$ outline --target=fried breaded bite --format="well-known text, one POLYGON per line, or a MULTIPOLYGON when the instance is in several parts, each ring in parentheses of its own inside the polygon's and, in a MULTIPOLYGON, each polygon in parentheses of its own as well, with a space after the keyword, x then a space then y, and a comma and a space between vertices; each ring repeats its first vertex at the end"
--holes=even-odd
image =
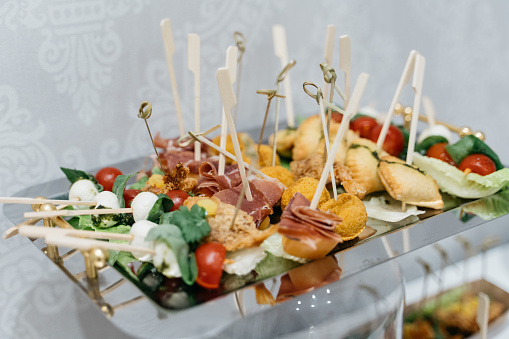
MULTIPOLYGON (((272 166, 272 162, 273 150, 271 146, 263 144, 261 144, 259 148, 256 145, 255 147, 258 151, 258 164, 260 168, 268 166, 272 166)), ((280 165, 280 159, 278 154, 276 153, 275 165, 280 165)))
MULTIPOLYGON (((304 177, 295 182, 286 189, 283 193, 281 200, 281 206, 284 211, 289 202, 292 197, 298 192, 304 195, 307 199, 311 201, 313 197, 318 186, 319 181, 313 178, 308 177, 304 177)), ((330 195, 328 191, 324 188, 320 197, 318 204, 318 206, 326 201, 330 199, 330 195)))
POLYGON ((344 220, 336 227, 335 233, 340 234, 344 241, 351 240, 359 236, 366 226, 367 218, 367 213, 363 202, 353 194, 344 193, 344 194, 339 195, 337 200, 331 199, 319 206, 319 210, 333 212, 344 220))
POLYGON ((287 187, 291 186, 294 182, 295 180, 293 175, 292 172, 285 168, 281 166, 271 166, 269 167, 263 167, 260 171, 265 174, 272 178, 278 179, 283 185, 287 187))
MULTIPOLYGON (((295 128, 287 128, 278 131, 277 134, 276 146, 277 152, 280 156, 288 158, 292 158, 292 150, 294 146, 294 142, 296 137, 297 131, 295 128)), ((274 134, 269 137, 269 144, 272 148, 274 138, 274 134)))
POLYGON ((392 156, 381 157, 378 172, 382 182, 390 196, 397 200, 413 205, 437 209, 443 208, 443 201, 438 186, 433 178, 415 166, 406 164, 403 160, 392 156))

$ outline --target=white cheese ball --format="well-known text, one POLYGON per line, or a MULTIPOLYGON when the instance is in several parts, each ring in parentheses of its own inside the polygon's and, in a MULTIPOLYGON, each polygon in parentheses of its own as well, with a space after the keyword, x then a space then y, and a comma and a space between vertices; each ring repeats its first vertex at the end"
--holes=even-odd
POLYGON ((157 195, 153 193, 149 192, 141 192, 134 198, 131 204, 133 211, 133 216, 135 221, 146 220, 150 211, 155 203, 158 199, 157 195))
MULTIPOLYGON (((146 241, 145 239, 151 229, 158 226, 157 224, 147 220, 141 220, 134 223, 131 228, 130 233, 133 237, 132 242, 131 240, 131 245, 135 246, 139 246, 144 247, 151 248, 155 247, 152 241, 146 241)), ((138 260, 143 261, 148 261, 152 259, 152 255, 142 252, 132 252, 133 256, 137 258, 138 260)))
MULTIPOLYGON (((81 201, 94 201, 95 196, 99 193, 94 183, 90 180, 86 179, 82 179, 77 181, 71 185, 69 192, 69 201, 77 198, 81 201)), ((73 207, 76 209, 89 209, 89 206, 83 205, 77 205, 73 207)))
POLYGON ((158 243, 155 248, 156 253, 154 257, 153 262, 154 266, 164 275, 169 278, 182 276, 176 257, 172 249, 164 243, 158 243))
POLYGON ((437 124, 433 126, 431 126, 423 130, 419 136, 417 142, 420 143, 425 139, 430 136, 436 135, 438 136, 442 136, 448 140, 449 144, 453 143, 452 142, 452 132, 446 127, 442 125, 437 124))
POLYGON ((260 262, 266 257, 266 251, 261 247, 255 247, 251 248, 247 248, 228 253, 226 258, 233 262, 224 265, 224 269, 227 273, 241 276, 250 273, 256 266, 260 262))
POLYGON ((113 192, 109 191, 104 191, 99 193, 94 197, 93 201, 97 201, 96 209, 100 206, 106 207, 107 208, 116 209, 120 208, 119 202, 118 201, 118 197, 113 192))

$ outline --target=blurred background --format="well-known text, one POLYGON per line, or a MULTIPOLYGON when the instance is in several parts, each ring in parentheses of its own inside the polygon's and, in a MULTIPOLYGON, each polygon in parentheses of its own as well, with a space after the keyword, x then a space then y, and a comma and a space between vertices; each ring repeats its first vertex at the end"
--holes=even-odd
MULTIPOLYGON (((220 123, 221 103, 215 75, 218 67, 224 67, 226 47, 234 45, 233 32, 240 31, 247 39, 243 61, 237 130, 243 131, 261 125, 267 102, 266 98, 256 94, 256 89, 275 88, 275 80, 282 67, 273 50, 272 25, 281 23, 286 29, 289 57, 298 61, 291 73, 295 114, 301 117, 317 113, 317 104, 302 91, 302 82, 307 81, 324 84, 319 65, 323 60, 326 26, 331 23, 337 27, 332 67, 339 69, 339 35, 349 34, 352 44, 352 88, 360 72, 370 73, 370 78, 360 106, 370 105, 383 113, 388 109, 409 52, 414 48, 427 58, 423 92, 433 101, 439 120, 485 132, 487 142, 506 164, 509 158, 509 150, 506 146, 509 80, 508 2, 463 0, 446 1, 307 1, 299 0, 259 1, 213 0, 209 1, 47 0, 0 0, 0 196, 12 195, 24 188, 63 176, 60 166, 90 170, 148 154, 152 149, 145 125, 137 116, 140 103, 146 100, 153 104, 153 113, 148 123, 153 132, 160 131, 163 137, 177 137, 178 128, 160 26, 162 18, 171 18, 176 48, 173 60, 187 129, 193 129, 193 75, 187 68, 187 34, 196 32, 201 38, 201 120, 203 130, 220 123)), ((2 275, 0 294, 0 337, 63 337, 72 333, 73 337, 124 337, 122 333, 86 304, 62 274, 42 256, 26 239, 16 238, 0 245, 2 275), (62 320, 58 327, 54 318, 62 320)), ((405 105, 413 105, 412 89, 408 86, 400 100, 405 105)), ((269 119, 274 119, 274 105, 269 119)), ((6 229, 8 221, 1 217, 6 229)))
MULTIPOLYGON (((509 47, 506 36, 509 6, 506 2, 452 1, 340 1, 185 1, 36 1, 0 0, 0 146, 0 191, 7 196, 25 187, 62 176, 59 166, 89 170, 144 155, 152 150, 144 122, 136 116, 140 103, 146 99, 154 105, 149 124, 153 132, 160 131, 164 137, 178 136, 178 128, 160 26, 161 18, 171 18, 176 49, 173 59, 187 129, 192 129, 194 112, 194 78, 187 66, 187 34, 196 32, 201 38, 201 109, 203 130, 220 123, 221 103, 215 76, 218 67, 224 67, 226 47, 234 44, 233 31, 241 31, 247 39, 245 56, 242 61, 241 91, 239 98, 238 131, 261 125, 267 101, 265 97, 256 94, 256 89, 275 88, 275 80, 281 68, 273 50, 272 25, 281 23, 286 29, 289 57, 298 62, 290 72, 296 117, 316 113, 317 103, 302 91, 303 81, 312 81, 321 86, 323 82, 319 65, 323 60, 326 26, 331 23, 337 27, 332 67, 337 68, 341 85, 343 80, 339 70, 339 35, 349 34, 352 42, 352 89, 358 74, 368 72, 370 78, 360 106, 370 105, 383 112, 387 111, 409 52, 414 48, 426 57, 424 92, 435 104, 437 119, 486 132, 488 144, 504 159, 509 158, 509 151, 504 147, 506 92, 509 88, 509 47)), ((402 104, 413 105, 412 89, 408 85, 401 99, 402 104)), ((274 121, 274 104, 269 119, 274 121)))

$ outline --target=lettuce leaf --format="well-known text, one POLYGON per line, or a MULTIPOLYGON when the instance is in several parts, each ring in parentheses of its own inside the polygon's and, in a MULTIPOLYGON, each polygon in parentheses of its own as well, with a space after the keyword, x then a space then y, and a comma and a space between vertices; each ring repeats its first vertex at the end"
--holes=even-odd
POLYGON ((496 169, 499 170, 505 168, 494 151, 482 141, 476 137, 472 135, 467 135, 459 140, 459 141, 452 145, 448 145, 445 147, 447 151, 454 161, 459 165, 463 159, 469 155, 474 154, 483 154, 487 156, 493 160, 496 166, 496 169))
POLYGON ((440 160, 423 156, 418 153, 414 153, 414 164, 429 174, 434 178, 441 190, 451 194, 462 198, 475 199, 485 197, 494 194, 504 187, 509 183, 509 169, 505 168, 498 170, 491 174, 484 176, 479 175, 475 173, 464 174, 461 170, 440 160))
POLYGON ((509 213, 509 190, 505 190, 495 195, 478 200, 465 205, 462 211, 474 214, 487 221, 491 220, 509 213))

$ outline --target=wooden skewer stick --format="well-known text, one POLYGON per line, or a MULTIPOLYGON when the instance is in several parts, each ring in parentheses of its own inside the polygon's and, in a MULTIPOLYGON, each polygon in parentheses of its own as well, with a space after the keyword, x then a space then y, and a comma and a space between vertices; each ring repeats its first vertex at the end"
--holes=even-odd
POLYGON ((488 295, 482 292, 480 292, 478 296, 478 305, 476 317, 476 321, 480 329, 480 335, 481 339, 488 339, 488 329, 489 313, 490 301, 488 295))
POLYGON ((240 90, 242 70, 242 59, 245 53, 247 40, 244 35, 240 32, 236 31, 233 35, 234 39, 236 43, 236 47, 238 48, 237 71, 237 76, 236 95, 237 105, 235 106, 234 119, 235 123, 237 120, 240 101, 240 90))
POLYGON ((170 77, 170 81, 176 110, 179 127, 180 136, 183 136, 185 133, 185 129, 180 101, 173 62, 173 55, 175 51, 175 47, 170 19, 167 18, 162 20, 160 24, 162 32, 166 56, 167 63, 170 77))
POLYGON ((409 55, 399 82, 394 96, 389 109, 377 142, 377 153, 381 152, 388 130, 394 114, 394 110, 397 102, 401 94, 403 87, 410 81, 413 71, 415 65, 415 61, 418 51, 412 50, 409 55))
POLYGON ((234 149, 236 157, 238 160, 238 165, 243 185, 247 188, 245 191, 247 200, 252 202, 253 198, 245 170, 244 163, 235 126, 232 115, 232 110, 236 103, 235 96, 231 82, 229 72, 227 68, 219 68, 216 74, 217 81, 221 95, 222 100, 234 149))
POLYGON ((428 96, 423 96, 422 98, 424 109, 426 114, 427 120, 429 126, 433 126, 436 125, 436 119, 435 121, 436 113, 434 106, 432 102, 428 96))
MULTIPOLYGON (((336 154, 342 142, 342 140, 348 128, 350 119, 355 115, 358 109, 359 103, 367 83, 369 75, 365 73, 361 73, 358 79, 352 95, 350 103, 343 117, 343 119, 337 132, 332 146, 331 147, 331 152, 328 157, 324 169, 329 168, 333 162, 336 154)), ((326 182, 328 174, 325 169, 322 173, 317 189, 313 197, 310 207, 315 209, 317 206, 326 182)))
MULTIPOLYGON (((273 25, 273 34, 274 48, 275 54, 280 60, 282 68, 285 68, 289 62, 287 45, 286 32, 285 28, 280 25, 273 25)), ((290 78, 288 74, 286 74, 283 83, 285 99, 285 103, 287 122, 287 126, 291 128, 295 127, 294 109, 293 106, 292 94, 290 78)), ((278 99, 275 100, 278 102, 278 99)), ((278 91, 279 94, 279 88, 278 91)))
POLYGON ((131 208, 121 208, 117 209, 103 209, 81 210, 61 210, 49 211, 29 212, 25 212, 24 215, 25 218, 46 218, 62 216, 75 216, 86 215, 113 214, 128 213, 132 213, 133 209, 131 208))
POLYGON ((54 204, 77 205, 82 205, 95 206, 97 203, 94 201, 89 201, 69 200, 47 199, 43 199, 23 197, 0 197, 0 203, 5 203, 28 204, 42 204, 49 203, 54 204))
MULTIPOLYGON (((227 157, 236 162, 238 162, 236 156, 221 148, 209 140, 200 135, 196 135, 191 132, 189 132, 190 136, 201 142, 206 144, 220 153, 224 154, 227 157)), ((263 177, 263 178, 271 180, 272 178, 255 168, 251 166, 245 162, 243 162, 245 168, 247 168, 254 173, 263 177)))
MULTIPOLYGON (((229 46, 226 52, 226 67, 230 73, 230 79, 232 84, 236 82, 236 78, 237 60, 238 48, 233 46, 229 46)), ((220 141, 220 147, 226 150, 227 138, 227 124, 226 115, 223 107, 222 114, 221 128, 220 141)), ((218 175, 224 175, 225 167, 225 156, 221 153, 219 154, 218 175)))
POLYGON ((425 67, 426 60, 422 55, 418 54, 415 61, 415 66, 412 84, 412 87, 415 93, 414 98, 413 112, 412 117, 409 135, 408 149, 407 154, 406 163, 411 165, 413 161, 413 156, 415 147, 415 143, 417 131, 417 125, 419 112, 420 108, 425 67))
POLYGON ((351 75, 351 41, 349 35, 344 35, 340 37, 340 69, 344 72, 345 76, 345 108, 348 107, 350 97, 351 75))
MULTIPOLYGON (((335 25, 329 24, 326 29, 326 33, 324 51, 324 59, 326 64, 332 65, 333 52, 334 48, 334 43, 336 31, 335 25)), ((332 100, 329 100, 329 83, 326 81, 324 81, 323 92, 324 100, 332 102, 332 100)))
POLYGON ((46 243, 52 245, 74 248, 81 250, 89 250, 94 248, 98 248, 132 252, 140 252, 155 255, 155 251, 150 248, 138 246, 134 246, 127 244, 101 241, 96 239, 105 239, 132 240, 132 236, 128 235, 100 232, 89 231, 69 230, 54 228, 23 226, 19 228, 19 233, 30 238, 45 238, 46 243), (93 233, 89 235, 88 233, 93 233))
MULTIPOLYGON (((188 67, 194 75, 194 94, 195 116, 195 120, 194 129, 199 132, 200 128, 200 37, 196 34, 188 34, 188 67)), ((195 142, 194 147, 194 160, 198 162, 201 158, 201 152, 200 143, 195 142)))

